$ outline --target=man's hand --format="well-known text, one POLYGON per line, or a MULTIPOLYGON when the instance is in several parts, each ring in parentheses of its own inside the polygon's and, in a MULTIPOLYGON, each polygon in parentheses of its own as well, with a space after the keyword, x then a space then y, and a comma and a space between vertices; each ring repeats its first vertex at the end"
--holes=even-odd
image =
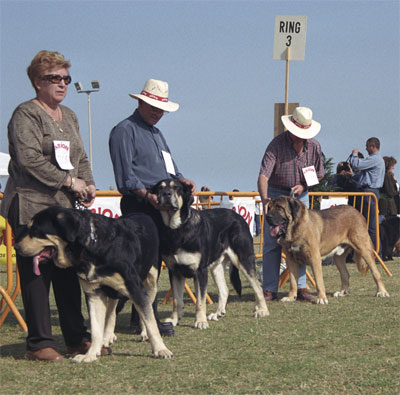
POLYGON ((147 196, 147 202, 152 205, 152 206, 158 210, 160 209, 158 205, 158 200, 157 195, 150 193, 148 193, 147 196))
POLYGON ((267 199, 262 199, 263 209, 263 213, 265 216, 268 212, 268 207, 271 200, 271 198, 265 198, 267 199))
POLYGON ((300 184, 301 185, 295 185, 295 186, 291 188, 292 194, 295 196, 300 196, 305 190, 304 186, 300 184))
POLYGON ((197 192, 196 183, 195 185, 194 181, 187 179, 183 177, 180 177, 179 180, 185 184, 190 186, 191 188, 191 194, 193 195, 197 192))

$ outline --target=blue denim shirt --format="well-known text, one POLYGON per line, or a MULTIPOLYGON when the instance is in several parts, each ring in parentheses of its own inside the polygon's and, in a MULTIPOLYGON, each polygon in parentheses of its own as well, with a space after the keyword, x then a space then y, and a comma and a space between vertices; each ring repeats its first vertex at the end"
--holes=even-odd
POLYGON ((377 152, 370 155, 363 159, 359 158, 357 154, 352 154, 350 161, 350 163, 353 169, 360 172, 357 179, 359 189, 367 187, 377 189, 383 186, 385 171, 385 165, 384 161, 379 152, 377 152))
POLYGON ((172 175, 167 172, 162 152, 163 151, 170 153, 169 148, 161 132, 158 128, 146 124, 137 109, 131 116, 121 122, 112 129, 109 140, 109 148, 116 182, 119 192, 125 195, 130 194, 135 190, 151 187, 163 179, 183 177, 173 160, 176 175, 172 175))

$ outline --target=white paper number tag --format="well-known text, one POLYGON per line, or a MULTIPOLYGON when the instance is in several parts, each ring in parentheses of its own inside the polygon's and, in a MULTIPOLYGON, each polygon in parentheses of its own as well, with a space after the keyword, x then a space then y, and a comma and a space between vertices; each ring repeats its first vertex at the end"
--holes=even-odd
POLYGON ((55 140, 53 141, 55 153, 55 158, 57 162, 61 169, 66 170, 70 170, 74 169, 70 161, 70 141, 59 141, 55 140))
POLYGON ((167 151, 162 151, 162 153, 164 160, 166 169, 168 173, 172 175, 176 175, 174 166, 170 153, 166 152, 167 151))
POLYGON ((310 187, 319 183, 316 173, 315 167, 313 165, 302 169, 306 182, 308 187, 310 187))

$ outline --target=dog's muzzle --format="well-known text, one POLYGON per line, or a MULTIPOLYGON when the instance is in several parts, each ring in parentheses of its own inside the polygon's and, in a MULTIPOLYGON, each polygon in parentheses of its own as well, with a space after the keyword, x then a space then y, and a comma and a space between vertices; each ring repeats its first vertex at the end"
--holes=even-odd
POLYGON ((281 218, 279 218, 279 220, 273 218, 273 215, 267 214, 266 219, 267 222, 270 227, 270 233, 271 237, 277 238, 285 234, 286 232, 287 223, 281 218))
POLYGON ((163 208, 164 209, 171 209, 175 211, 179 209, 178 201, 176 197, 172 192, 171 190, 167 189, 160 191, 158 198, 159 203, 159 207, 163 208))

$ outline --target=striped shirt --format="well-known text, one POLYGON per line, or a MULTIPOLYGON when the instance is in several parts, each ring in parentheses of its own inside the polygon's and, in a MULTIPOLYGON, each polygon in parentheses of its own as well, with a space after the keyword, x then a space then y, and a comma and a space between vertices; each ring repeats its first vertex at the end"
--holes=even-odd
POLYGON ((260 168, 260 173, 268 178, 268 184, 283 188, 291 188, 297 185, 303 185, 307 190, 307 186, 302 169, 309 166, 314 166, 319 180, 325 175, 322 159, 322 151, 319 143, 315 138, 304 140, 304 146, 302 154, 298 154, 293 147, 293 144, 288 131, 277 136, 271 141, 266 150, 260 168))

